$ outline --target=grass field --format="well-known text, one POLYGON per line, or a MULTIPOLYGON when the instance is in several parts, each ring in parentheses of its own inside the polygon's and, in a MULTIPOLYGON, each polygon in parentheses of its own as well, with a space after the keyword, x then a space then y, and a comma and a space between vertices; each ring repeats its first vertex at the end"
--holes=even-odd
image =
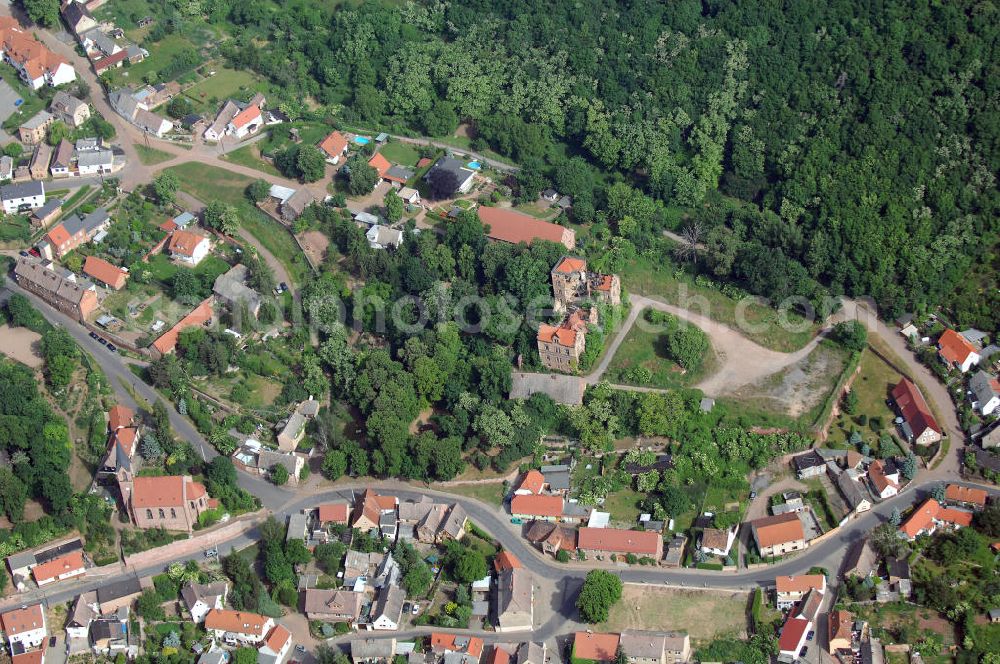
POLYGON ((668 626, 670 630, 688 631, 693 641, 707 641, 724 635, 740 637, 747 631, 747 618, 748 594, 743 592, 691 591, 627 584, 623 591, 622 599, 611 608, 608 621, 599 625, 594 629, 599 631, 644 630, 661 630, 668 626))
POLYGON ((663 333, 641 329, 644 326, 634 325, 623 340, 609 366, 606 376, 612 382, 631 384, 640 384, 630 377, 631 370, 637 367, 644 367, 652 374, 651 380, 642 384, 654 387, 667 388, 690 386, 716 371, 719 363, 718 356, 711 347, 698 370, 683 373, 681 369, 667 354, 663 333))
POLYGON ((782 325, 782 317, 777 310, 756 301, 749 302, 744 305, 714 289, 696 285, 693 279, 684 274, 675 275, 673 266, 656 261, 648 256, 640 256, 626 264, 620 275, 624 286, 630 291, 650 296, 655 296, 667 302, 703 313, 711 318, 741 331, 745 336, 759 344, 777 351, 790 352, 802 348, 813 338, 820 327, 816 322, 807 325, 797 314, 788 313, 787 321, 801 324, 802 329, 790 330, 788 325, 782 325))
MULTIPOLYGON (((150 258, 148 263, 150 271, 157 280, 165 283, 169 282, 177 271, 184 269, 188 269, 171 260, 164 254, 158 254, 150 258)), ((212 281, 219 275, 228 270, 230 266, 223 260, 215 256, 209 255, 198 264, 193 270, 198 276, 209 275, 212 281)))
POLYGON ((143 165, 155 165, 172 159, 175 156, 165 151, 139 144, 135 144, 135 148, 138 154, 140 160, 143 165))
POLYGON ((152 56, 128 67, 109 70, 112 80, 112 85, 124 85, 130 83, 141 86, 147 74, 157 72, 168 64, 174 56, 187 49, 197 49, 197 45, 184 36, 178 33, 174 33, 165 36, 163 39, 148 47, 152 56))
POLYGON ((258 209, 246 203, 240 206, 241 216, 241 226, 251 234, 279 260, 296 283, 302 285, 305 281, 305 277, 310 269, 304 255, 289 232, 275 221, 258 209))
POLYGON ((225 154, 222 158, 226 161, 236 164, 252 168, 266 174, 277 176, 281 175, 275 167, 261 158, 257 145, 251 144, 225 154))
POLYGON ((391 162, 411 167, 415 166, 419 159, 419 155, 416 149, 408 144, 397 141, 391 141, 378 150, 382 155, 391 162))
POLYGON ((0 77, 14 89, 23 102, 18 108, 3 124, 4 128, 12 131, 18 127, 44 108, 45 104, 38 95, 22 82, 16 71, 10 64, 0 63, 0 77))
POLYGON ((239 205, 246 200, 244 193, 246 188, 253 180, 246 176, 230 172, 221 168, 193 162, 167 168, 163 171, 172 173, 177 177, 181 189, 206 204, 216 200, 232 205, 239 205))
POLYGON ((600 509, 611 514, 611 521, 627 525, 629 527, 635 527, 640 511, 638 503, 646 496, 629 488, 606 495, 604 506, 600 509))
POLYGON ((499 481, 498 483, 457 485, 447 486, 436 486, 435 488, 446 492, 467 497, 476 499, 489 505, 503 506, 503 485, 499 481))
MULTIPOLYGON (((882 429, 891 430, 895 414, 886 403, 889 392, 903 377, 887 363, 870 349, 866 349, 861 355, 860 372, 852 383, 851 388, 858 398, 858 406, 856 414, 852 416, 843 414, 839 423, 846 429, 845 436, 849 434, 852 426, 856 426, 853 420, 863 413, 870 423, 873 417, 880 420, 882 429)), ((871 434, 865 427, 857 427, 865 434, 871 434)))
MULTIPOLYGON (((228 98, 235 97, 242 98, 245 92, 255 89, 260 81, 250 72, 220 67, 214 69, 215 74, 206 78, 184 91, 184 95, 190 99, 195 105, 196 110, 202 113, 214 114, 220 102, 228 98)), ((208 67, 202 69, 203 74, 208 67)))

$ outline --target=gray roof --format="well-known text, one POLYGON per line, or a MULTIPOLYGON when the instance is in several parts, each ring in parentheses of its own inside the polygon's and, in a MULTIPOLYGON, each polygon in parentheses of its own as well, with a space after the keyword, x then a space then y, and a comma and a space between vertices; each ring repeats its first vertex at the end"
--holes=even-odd
POLYGON ((225 597, 228 587, 227 582, 221 581, 212 584, 186 583, 181 590, 181 596, 189 610, 200 600, 210 605, 215 603, 215 598, 220 596, 225 597))
POLYGON ((117 112, 131 122, 141 108, 139 102, 133 95, 133 91, 127 88, 125 88, 112 92, 109 96, 109 100, 112 106, 117 112))
POLYGON ((567 405, 581 405, 586 387, 586 381, 583 377, 569 375, 513 372, 509 399, 525 399, 537 393, 546 394, 556 402, 567 405))
POLYGON ((261 303, 261 295, 245 284, 249 271, 245 265, 241 264, 232 268, 227 272, 217 277, 213 286, 213 293, 230 305, 245 301, 252 314, 256 312, 261 303))
POLYGON ((401 180, 407 181, 414 176, 414 171, 405 167, 398 165, 392 165, 386 172, 385 174, 401 180))
POLYGON ((350 642, 351 654, 352 659, 356 661, 364 659, 391 659, 395 653, 395 638, 369 638, 365 639, 355 639, 350 642))
POLYGON ((71 236, 83 229, 89 235, 95 231, 110 220, 110 216, 105 208, 101 207, 84 216, 74 215, 63 221, 63 225, 66 230, 71 236))
POLYGON ((75 29, 76 24, 85 19, 94 20, 92 15, 84 3, 73 1, 64 4, 62 8, 62 12, 69 25, 75 29))
POLYGON ((308 523, 308 519, 306 515, 301 513, 296 513, 289 516, 288 528, 286 537, 286 541, 298 538, 303 538, 307 533, 308 523))
POLYGON ((969 380, 969 386, 980 406, 984 405, 994 397, 998 392, 993 385, 996 378, 982 370, 978 370, 969 380))
POLYGON ((101 142, 99 138, 95 137, 79 138, 75 143, 75 149, 80 152, 87 151, 95 151, 101 149, 101 142))
POLYGON ((283 465, 290 474, 294 474, 296 470, 298 458, 293 454, 288 454, 264 448, 260 450, 258 465, 260 468, 269 469, 276 465, 283 465))
POLYGON ((81 37, 92 42, 94 46, 106 55, 111 55, 115 53, 115 49, 122 50, 117 45, 115 41, 109 37, 98 28, 95 28, 86 32, 81 37))
POLYGON ((475 172, 467 168, 465 162, 459 160, 452 157, 442 156, 428 171, 424 179, 429 179, 431 175, 434 171, 441 170, 449 171, 455 174, 458 185, 463 182, 475 172))
POLYGON ((79 108, 87 106, 85 102, 61 90, 56 92, 50 104, 50 111, 55 111, 62 114, 71 115, 76 112, 79 108))
POLYGON ((52 114, 45 110, 41 110, 21 125, 21 127, 31 130, 37 129, 54 119, 52 114))
POLYGON ((281 433, 291 438, 295 438, 304 427, 305 427, 306 421, 302 414, 296 411, 291 414, 283 428, 281 433))
POLYGON ((316 200, 312 193, 305 186, 299 189, 290 197, 281 204, 283 214, 286 208, 297 217, 303 213, 306 208, 316 200))
POLYGON ((545 476, 545 480, 549 485, 550 490, 557 491, 568 490, 570 487, 570 474, 568 470, 545 473, 543 473, 545 476))
POLYGON ((546 648, 544 644, 533 642, 522 643, 517 652, 516 664, 545 664, 545 658, 546 648))
POLYGON ((7 557, 8 566, 10 570, 16 570, 25 567, 37 564, 36 558, 34 552, 30 551, 24 551, 22 552, 13 554, 7 557))
POLYGON ((78 152, 77 159, 79 168, 107 165, 110 166, 113 161, 113 154, 111 150, 104 149, 102 150, 78 152))
POLYGON ((152 112, 144 109, 139 109, 136 113, 133 120, 136 125, 147 132, 158 133, 161 131, 167 131, 170 130, 163 125, 172 125, 171 122, 152 112))
POLYGON ((0 199, 5 200, 11 200, 30 197, 40 195, 44 195, 44 184, 40 181, 30 181, 27 182, 11 184, 0 187, 0 199))
POLYGON ((405 600, 406 593, 399 585, 383 585, 379 591, 374 610, 371 616, 372 621, 384 616, 398 624, 401 619, 402 613, 402 607, 405 600))
POLYGON ((49 270, 37 262, 21 256, 15 266, 15 275, 18 281, 26 280, 51 294, 62 301, 74 304, 79 304, 87 290, 83 284, 70 281, 53 270, 49 270))
POLYGON ((228 652, 223 650, 209 650, 201 655, 197 661, 197 664, 225 664, 229 658, 228 652))
POLYGON ((361 211, 355 214, 353 218, 355 221, 370 225, 375 225, 380 222, 380 218, 373 214, 366 212, 361 211))
POLYGON ((371 245, 376 248, 397 247, 403 242, 403 231, 379 225, 375 225, 370 228, 366 235, 371 245))
POLYGON ((97 599, 99 603, 103 603, 123 598, 128 596, 141 594, 143 589, 138 576, 133 575, 123 579, 100 586, 97 590, 97 599))
POLYGON ((139 56, 143 55, 142 49, 137 45, 133 44, 129 44, 126 48, 127 58, 131 60, 139 56))
POLYGON ((861 490, 860 483, 851 479, 848 473, 844 472, 837 477, 837 483, 846 501, 852 509, 856 509, 866 497, 861 490))
POLYGON ((982 331, 974 328, 970 328, 959 333, 972 344, 980 344, 989 335, 982 331))

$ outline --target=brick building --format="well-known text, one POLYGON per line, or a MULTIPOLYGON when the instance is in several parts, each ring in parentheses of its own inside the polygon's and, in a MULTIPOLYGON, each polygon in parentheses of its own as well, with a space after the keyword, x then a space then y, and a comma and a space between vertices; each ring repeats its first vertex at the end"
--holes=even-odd
POLYGON ((204 485, 187 476, 131 477, 131 473, 124 473, 119 482, 122 498, 134 523, 140 528, 162 527, 174 531, 192 531, 200 514, 213 507, 204 485))
POLYGON ((98 306, 97 296, 95 291, 61 276, 32 259, 22 257, 17 260, 14 273, 17 283, 24 289, 37 295, 57 309, 79 320, 85 320, 98 306))
POLYGON ((618 306, 621 302, 621 284, 619 276, 601 274, 588 271, 586 259, 564 255, 551 272, 551 278, 556 312, 566 311, 573 303, 588 300, 618 306))

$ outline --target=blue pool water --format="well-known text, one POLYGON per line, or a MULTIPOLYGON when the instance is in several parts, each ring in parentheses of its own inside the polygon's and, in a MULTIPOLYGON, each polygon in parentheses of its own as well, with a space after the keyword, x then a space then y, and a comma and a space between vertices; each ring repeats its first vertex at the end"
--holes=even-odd
POLYGON ((354 138, 354 142, 359 145, 367 145, 371 140, 370 138, 361 136, 357 136, 354 138))
POLYGON ((471 161, 466 165, 470 168, 474 170, 478 170, 482 168, 480 162, 476 161, 471 161))

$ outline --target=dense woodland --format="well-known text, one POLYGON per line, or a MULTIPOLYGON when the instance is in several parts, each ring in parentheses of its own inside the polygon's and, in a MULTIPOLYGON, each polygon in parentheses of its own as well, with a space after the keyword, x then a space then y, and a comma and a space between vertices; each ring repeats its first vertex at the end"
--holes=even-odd
MULTIPOLYGON (((994 177, 1000 166, 997 35, 1000 15, 991 3, 696 1, 618 3, 568 0, 366 3, 352 9, 308 1, 203 0, 201 9, 215 22, 236 24, 224 50, 233 63, 265 74, 288 101, 311 98, 323 104, 346 104, 345 121, 437 135, 451 133, 460 121, 473 121, 482 142, 526 167, 520 179, 531 195, 548 180, 576 198, 574 222, 591 223, 641 250, 652 245, 653 231, 677 218, 663 210, 690 209, 710 247, 706 269, 767 296, 802 295, 812 299, 825 291, 874 296, 889 314, 947 301, 971 267, 995 250, 999 204, 994 177), (637 225, 607 207, 607 185, 618 179, 635 185, 662 206, 647 226, 637 225)), ((985 327, 995 326, 996 311, 960 297, 960 315, 985 327)), ((176 28, 186 20, 176 12, 176 28)))

